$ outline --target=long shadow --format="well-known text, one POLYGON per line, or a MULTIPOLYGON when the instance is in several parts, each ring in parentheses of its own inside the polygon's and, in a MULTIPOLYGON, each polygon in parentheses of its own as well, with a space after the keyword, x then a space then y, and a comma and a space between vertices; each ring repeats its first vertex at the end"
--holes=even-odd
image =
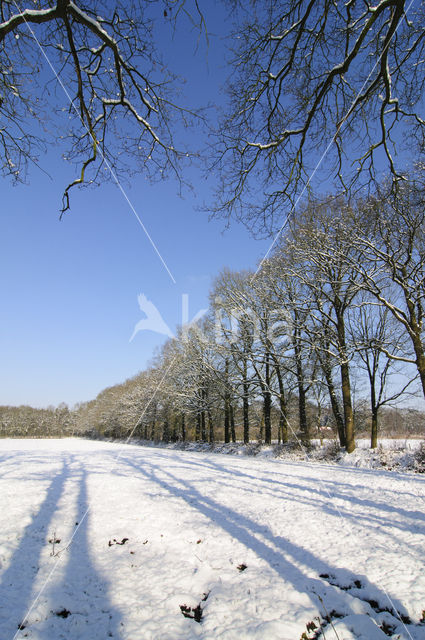
MULTIPOLYGON (((425 513, 421 511, 414 511, 405 509, 400 506, 395 507, 381 500, 371 500, 357 497, 353 490, 353 485, 320 479, 320 484, 329 485, 329 497, 332 499, 340 499, 345 500, 363 507, 373 508, 399 515, 404 518, 409 518, 425 522, 425 513), (345 493, 340 490, 341 485, 349 490, 351 493, 345 493)), ((263 477, 262 481, 275 486, 280 485, 286 489, 293 489, 310 492, 323 497, 323 490, 314 486, 311 482, 311 479, 304 476, 296 476, 299 481, 307 480, 310 484, 304 485, 288 481, 283 482, 268 478, 263 477)), ((231 475, 237 475, 243 478, 258 482, 258 478, 244 471, 232 468, 230 471, 225 466, 210 460, 208 466, 217 471, 231 475)))
MULTIPOLYGON (((425 479, 417 476, 407 475, 402 472, 381 470, 382 469, 367 469, 351 467, 347 468, 338 466, 337 470, 340 475, 347 475, 349 482, 342 482, 333 478, 329 481, 325 477, 320 478, 320 484, 325 487, 329 486, 329 494, 338 489, 342 492, 334 497, 347 498, 344 490, 352 492, 354 487, 359 488, 356 475, 363 481, 360 486, 369 490, 371 485, 363 480, 366 475, 375 478, 379 476, 390 478, 394 487, 400 482, 404 483, 410 480, 425 486, 425 479)), ((188 453, 192 454, 189 462, 185 465, 193 469, 194 465, 203 468, 219 469, 230 475, 237 475, 257 481, 256 477, 240 470, 237 464, 232 466, 232 462, 239 462, 245 458, 231 456, 223 454, 211 454, 211 458, 204 452, 153 449, 153 447, 149 450, 155 457, 169 461, 171 456, 178 461, 179 466, 184 465, 184 459, 188 453), (221 464, 217 461, 225 459, 228 464, 221 464)), ((323 470, 328 471, 334 467, 330 465, 322 464, 316 461, 311 463, 307 462, 288 461, 284 460, 284 465, 293 469, 299 469, 302 474, 297 474, 297 480, 311 482, 312 478, 304 475, 306 470, 306 466, 312 465, 315 470, 323 470)), ((272 476, 282 476, 282 469, 278 468, 282 461, 277 459, 267 460, 276 466, 276 472, 269 471, 271 477, 262 479, 274 486, 285 485, 283 481, 272 476)), ((414 493, 397 488, 393 490, 397 495, 399 502, 403 495, 425 500, 425 494, 414 493)), ((402 511, 399 515, 425 520, 424 511, 402 511)), ((378 506, 385 510, 391 510, 385 501, 381 501, 378 506)), ((309 490, 311 485, 305 488, 309 490)), ((259 464, 263 461, 258 460, 259 464)))
MULTIPOLYGON (((425 534, 425 526, 414 521, 402 521, 391 519, 389 515, 383 514, 379 502, 370 502, 370 508, 364 514, 353 511, 351 502, 355 502, 350 494, 344 495, 344 504, 341 504, 342 494, 317 490, 311 485, 305 485, 293 483, 280 483, 279 488, 274 488, 268 479, 263 477, 260 479, 250 476, 254 482, 257 491, 259 484, 268 483, 267 487, 261 486, 261 493, 265 500, 268 496, 287 502, 293 502, 321 509, 325 513, 337 518, 343 518, 351 521, 355 524, 361 521, 368 525, 380 527, 380 534, 384 536, 390 541, 399 543, 398 530, 410 533, 425 534), (339 501, 337 505, 334 499, 339 501)), ((233 474, 229 470, 226 475, 222 472, 220 477, 215 478, 215 483, 225 489, 229 489, 229 478, 238 473, 233 474)), ((252 493, 252 482, 248 482, 237 487, 238 490, 247 493, 252 493)), ((197 479, 198 486, 209 482, 208 477, 197 479)), ((404 510, 413 519, 412 513, 417 513, 404 510)), ((422 558, 422 548, 418 548, 418 552, 422 558)), ((215 471, 220 470, 216 467, 215 471)))
POLYGON ((374 598, 382 608, 395 607, 399 615, 408 617, 408 613, 400 601, 394 598, 389 601, 387 594, 371 583, 366 577, 333 567, 316 556, 309 550, 299 546, 280 536, 275 536, 267 525, 260 524, 245 515, 237 512, 200 493, 191 483, 178 477, 161 467, 151 464, 148 471, 146 461, 142 468, 123 456, 119 460, 141 473, 149 480, 156 483, 174 496, 182 499, 192 508, 196 509, 233 537, 237 539, 261 558, 286 581, 291 582, 296 591, 309 594, 312 602, 316 608, 320 610, 323 618, 326 614, 316 594, 331 608, 335 608, 335 601, 339 601, 339 606, 345 609, 341 613, 348 615, 357 611, 347 608, 347 599, 340 599, 335 588, 319 579, 306 576, 293 561, 297 562, 313 570, 319 575, 342 575, 344 583, 350 580, 353 584, 360 578, 361 585, 369 592, 373 590, 374 598), (157 471, 169 478, 169 482, 159 477, 157 471), (286 556, 292 557, 292 562, 286 556))
MULTIPOLYGON (((377 499, 372 500, 356 496, 353 486, 350 493, 338 491, 338 484, 331 481, 320 482, 319 488, 312 483, 311 479, 300 477, 300 483, 292 482, 288 479, 284 482, 262 477, 261 482, 269 486, 268 493, 276 498, 294 500, 305 504, 319 506, 328 513, 335 516, 343 516, 354 522, 361 520, 374 525, 379 525, 383 534, 387 537, 393 537, 397 540, 395 533, 391 533, 391 529, 409 532, 425 535, 425 515, 421 511, 405 509, 399 506, 396 507, 377 499), (353 510, 353 504, 368 510, 361 514, 353 510), (397 519, 391 518, 392 514, 403 519, 397 519), (303 480, 310 481, 303 484, 303 480)), ((227 470, 221 465, 211 462, 209 467, 222 475, 222 484, 226 487, 226 476, 239 476, 250 484, 258 485, 258 477, 236 470, 227 470)), ((401 499, 397 493, 397 500, 401 499)))
MULTIPOLYGON (((280 479, 262 477, 261 482, 269 486, 268 494, 283 499, 292 500, 296 499, 300 503, 316 506, 320 503, 321 509, 334 516, 343 516, 355 522, 359 520, 368 521, 373 525, 378 524, 386 537, 397 539, 396 534, 391 532, 391 528, 411 532, 413 525, 415 533, 425 534, 425 514, 417 510, 409 510, 399 506, 395 507, 381 500, 370 500, 356 496, 352 485, 331 480, 321 479, 320 484, 322 488, 314 486, 311 478, 304 476, 296 476, 300 483, 293 482, 291 476, 283 482, 279 473, 280 479), (367 508, 368 513, 358 514, 352 511, 352 504, 367 508), (401 521, 390 519, 391 514, 401 516, 401 521), (343 501, 344 505, 334 504, 336 500, 343 501), (313 493, 317 498, 309 498, 313 493)), ((179 468, 188 468, 198 467, 207 471, 211 469, 221 474, 221 479, 215 480, 227 487, 226 477, 239 477, 244 481, 258 484, 258 478, 232 465, 230 469, 215 460, 191 460, 192 465, 178 457, 179 468)), ((155 458, 170 462, 170 456, 165 453, 155 451, 155 458)), ((397 491, 397 500, 401 497, 397 491)))
MULTIPOLYGON (((362 481, 362 485, 366 488, 370 488, 370 483, 364 482, 364 478, 368 476, 375 478, 379 476, 390 478, 393 484, 404 483, 409 480, 425 484, 425 479, 417 475, 408 475, 401 471, 390 471, 382 469, 367 469, 363 468, 336 466, 320 463, 316 461, 313 462, 272 459, 266 461, 276 466, 276 474, 272 470, 271 474, 280 476, 282 470, 277 467, 283 463, 288 467, 301 470, 302 474, 297 474, 298 478, 312 481, 310 477, 304 475, 307 466, 311 465, 316 470, 323 470, 327 471, 337 468, 339 475, 346 475, 350 481, 345 482, 321 478, 321 482, 352 490, 354 485, 359 486, 352 480, 359 476, 362 481)), ((245 460, 250 458, 230 456, 225 454, 212 454, 214 461, 205 453, 192 451, 188 453, 193 455, 191 459, 191 463, 201 466, 219 466, 225 471, 232 473, 237 471, 233 465, 230 469, 224 465, 219 465, 217 460, 226 460, 230 466, 235 461, 245 460), (195 461, 193 456, 198 455, 199 459, 195 461)), ((176 459, 183 463, 182 457, 188 454, 179 450, 164 452, 155 449, 155 454, 169 457, 170 453, 177 454, 181 454, 176 459)), ((404 491, 397 489, 397 495, 405 495, 416 498, 425 496, 419 496, 413 492, 404 491)), ((261 464, 261 460, 257 460, 261 464)))
POLYGON ((39 631, 46 640, 55 640, 63 637, 72 640, 79 640, 82 636, 106 640, 110 638, 121 638, 120 632, 121 624, 121 613, 112 605, 109 595, 111 588, 106 577, 101 575, 93 563, 89 534, 90 512, 83 518, 89 506, 87 494, 87 473, 83 469, 76 474, 79 484, 79 492, 77 502, 77 520, 79 527, 68 550, 64 552, 62 562, 66 562, 66 569, 59 584, 55 582, 54 586, 47 592, 51 609, 51 617, 39 625, 39 631))
MULTIPOLYGON (((314 486, 311 478, 300 477, 300 481, 307 480, 306 484, 297 484, 293 482, 272 479, 262 476, 260 482, 267 484, 267 488, 262 487, 262 493, 264 497, 270 496, 291 502, 295 500, 299 503, 318 508, 331 516, 351 520, 355 524, 361 521, 372 526, 379 526, 381 535, 388 539, 386 543, 382 541, 380 547, 399 541, 397 530, 412 533, 421 534, 425 534, 425 527, 414 518, 418 517, 422 521, 422 513, 399 508, 388 509, 387 503, 381 508, 382 502, 355 498, 352 493, 335 491, 334 483, 328 480, 324 483, 330 485, 328 495, 326 486, 321 490, 314 486), (358 513, 353 511, 351 502, 368 507, 367 513, 358 513), (399 513, 405 518, 411 518, 407 522, 390 519, 391 512, 395 514, 399 513), (345 502, 336 504, 337 499, 345 502)), ((259 481, 257 477, 233 467, 229 468, 210 460, 191 460, 193 464, 178 457, 171 459, 178 463, 179 469, 191 469, 195 466, 207 472, 213 470, 220 473, 221 478, 216 478, 215 482, 227 489, 229 476, 234 482, 235 476, 239 476, 242 481, 249 481, 237 489, 247 492, 251 491, 250 486, 254 483, 257 491, 259 481)), ((165 462, 170 463, 170 456, 165 453, 154 451, 155 457, 159 464, 165 462)), ((209 477, 197 479, 198 484, 209 483, 209 477)), ((418 553, 422 555, 420 548, 409 549, 413 553, 418 553)), ((124 476, 117 467, 113 473, 124 476)), ((353 486, 349 487, 353 491, 353 486)))
MULTIPOLYGON (((324 481, 329 485, 329 494, 326 494, 326 486, 321 490, 316 488, 312 482, 312 478, 300 476, 301 484, 282 480, 282 470, 278 474, 280 478, 276 480, 261 476, 260 482, 266 484, 268 488, 262 487, 262 494, 265 498, 269 495, 281 500, 303 504, 319 508, 326 514, 352 522, 355 527, 360 521, 367 525, 374 527, 378 526, 382 538, 378 548, 387 550, 389 546, 399 542, 397 531, 420 534, 425 533, 425 527, 414 518, 419 515, 420 521, 423 517, 420 512, 394 508, 389 510, 381 507, 381 501, 368 501, 356 498, 353 502, 359 503, 361 507, 368 506, 367 512, 361 513, 354 511, 350 501, 353 493, 335 491, 334 484, 349 488, 353 492, 353 486, 331 481, 324 481), (396 514, 401 512, 402 518, 412 518, 406 522, 391 518, 392 513, 385 513, 391 511, 396 514)), ((241 470, 232 465, 230 469, 214 460, 196 459, 186 460, 184 452, 176 456, 169 454, 174 452, 164 452, 151 449, 149 458, 154 457, 161 466, 163 462, 170 464, 170 458, 173 463, 178 464, 179 470, 198 468, 207 472, 213 470, 220 473, 220 478, 216 478, 215 482, 228 489, 228 478, 234 479, 238 475, 242 482, 248 480, 245 485, 239 486, 238 490, 249 492, 252 485, 258 490, 259 478, 241 470)), ((407 552, 414 556, 422 556, 421 546, 418 544, 409 546, 407 552)), ((135 449, 133 458, 144 462, 143 452, 135 449)), ((204 478, 197 479, 198 485, 210 482, 207 474, 204 478)), ((127 475, 115 467, 114 474, 119 475, 127 475)))
MULTIPOLYGON (((291 477, 284 481, 262 476, 261 481, 265 483, 272 488, 271 494, 282 499, 293 500, 307 505, 318 506, 324 511, 333 516, 342 516, 356 523, 360 520, 373 526, 379 525, 381 534, 388 538, 398 542, 398 537, 395 530, 425 534, 425 514, 421 511, 406 509, 400 506, 394 506, 377 499, 371 500, 355 496, 355 486, 332 480, 320 479, 320 487, 315 486, 311 477, 296 475, 299 483, 293 482, 291 477), (368 510, 364 513, 359 514, 353 510, 352 505, 357 505, 368 510), (391 515, 400 516, 402 520, 391 519, 391 515)), ((208 468, 220 473, 224 478, 222 482, 226 485, 225 476, 239 476, 242 480, 246 480, 250 483, 258 484, 258 478, 246 472, 236 468, 229 469, 215 460, 204 461, 208 468)), ((397 494, 397 501, 400 502, 400 495, 395 490, 391 493, 397 494)))
POLYGON ((13 554, 8 567, 1 576, 0 589, 0 637, 6 639, 12 639, 16 633, 26 614, 31 603, 34 582, 39 569, 39 562, 42 550, 47 544, 48 525, 62 495, 65 481, 68 477, 68 467, 65 461, 62 468, 54 477, 49 486, 45 497, 37 513, 24 530, 19 544, 13 554))
MULTIPOLYGON (((23 477, 25 467, 22 466, 28 461, 32 467, 38 463, 44 463, 46 459, 45 456, 37 455, 38 454, 31 455, 26 451, 20 451, 14 450, 6 453, 0 454, 0 477, 4 477, 8 475, 14 475, 20 479, 23 477)), ((35 475, 32 470, 31 473, 27 477, 31 476, 32 479, 35 475)), ((45 476, 45 471, 43 471, 39 474, 45 476)))

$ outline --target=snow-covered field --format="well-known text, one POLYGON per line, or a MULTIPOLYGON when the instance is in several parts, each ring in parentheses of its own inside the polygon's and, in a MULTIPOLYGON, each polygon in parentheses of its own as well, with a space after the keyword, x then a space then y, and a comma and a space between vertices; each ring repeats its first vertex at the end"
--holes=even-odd
POLYGON ((110 638, 133 640, 188 640, 192 638, 238 640, 298 640, 307 638, 376 640, 390 637, 417 640, 425 638, 425 623, 420 623, 425 609, 424 543, 425 539, 424 478, 420 475, 311 463, 238 457, 79 440, 0 440, 1 509, 0 514, 0 640, 23 638, 50 640, 104 640, 110 638))

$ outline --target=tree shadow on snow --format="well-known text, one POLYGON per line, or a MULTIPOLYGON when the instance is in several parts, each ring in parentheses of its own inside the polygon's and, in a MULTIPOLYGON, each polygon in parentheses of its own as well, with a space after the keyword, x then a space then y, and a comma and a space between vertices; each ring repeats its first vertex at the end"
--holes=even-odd
MULTIPOLYGON (((46 640, 56 640, 61 637, 71 640, 84 640, 120 638, 120 613, 112 606, 108 596, 109 588, 107 580, 99 574, 91 558, 88 530, 90 513, 83 519, 88 507, 86 473, 72 465, 72 456, 67 456, 60 471, 54 476, 47 489, 46 495, 37 512, 26 527, 7 567, 0 577, 0 638, 19 640, 30 626, 46 640), (65 482, 78 481, 77 519, 72 510, 73 526, 80 525, 69 548, 60 552, 59 556, 48 558, 52 561, 47 568, 40 566, 46 547, 53 548, 49 541, 52 536, 51 523, 64 492, 65 482), (43 568, 43 579, 36 582, 39 570, 43 568), (26 618, 38 595, 39 597, 31 614, 26 618), (39 604, 43 613, 36 610, 39 604), (45 588, 39 593, 46 579, 45 588)), ((58 542, 55 553, 62 547, 58 542)), ((42 476, 36 473, 37 481, 42 476)), ((62 546, 67 541, 61 540, 62 546)))
MULTIPOLYGON (((317 505, 317 500, 323 500, 323 507, 330 512, 337 514, 341 513, 345 516, 356 521, 360 518, 365 520, 370 516, 350 512, 353 504, 378 511, 380 516, 374 517, 370 515, 371 520, 378 521, 385 527, 390 525, 402 530, 411 531, 411 524, 406 524, 392 520, 383 520, 383 513, 399 516, 404 519, 409 519, 414 522, 414 526, 417 532, 425 534, 425 512, 418 510, 410 510, 403 508, 400 504, 393 506, 382 500, 382 493, 379 489, 376 499, 370 499, 357 496, 355 492, 357 488, 356 485, 343 483, 336 481, 323 479, 317 480, 310 477, 297 475, 295 479, 299 482, 294 482, 291 476, 285 481, 262 477, 261 482, 271 485, 272 493, 280 497, 283 492, 287 493, 294 489, 298 491, 313 494, 318 498, 311 502, 317 505), (328 502, 334 500, 344 500, 347 504, 347 510, 340 506, 336 509, 328 502)), ((210 460, 200 464, 226 475, 236 476, 254 483, 258 483, 257 477, 239 469, 229 469, 217 462, 210 460)), ((303 497, 297 494, 297 500, 303 501, 303 497)), ((411 494, 420 501, 420 495, 411 494)), ((290 499, 294 498, 293 492, 289 494, 290 499)), ((401 496, 397 491, 398 502, 401 496)), ((371 489, 370 485, 367 489, 371 489)))
POLYGON ((355 608, 351 608, 350 599, 346 597, 346 593, 367 603, 376 611, 390 610, 399 621, 409 622, 408 613, 402 603, 371 583, 366 576, 352 573, 348 570, 334 567, 323 561, 309 550, 295 544, 284 537, 274 535, 267 525, 260 524, 243 514, 239 513, 209 497, 201 494, 189 481, 174 475, 164 467, 144 461, 137 465, 123 455, 119 461, 133 468, 174 496, 182 499, 192 508, 197 510, 220 527, 228 534, 239 541, 261 558, 286 582, 290 582, 298 592, 308 594, 315 608, 319 610, 324 619, 330 610, 339 608, 339 613, 345 616, 358 612, 355 608), (310 577, 305 573, 313 571, 318 577, 310 577), (323 602, 328 609, 324 611, 323 602))
POLYGON ((62 562, 66 562, 66 569, 59 584, 53 582, 48 594, 52 617, 47 622, 48 631, 52 640, 58 637, 65 637, 70 640, 90 640, 97 638, 104 640, 111 638, 120 638, 121 614, 112 604, 109 595, 111 588, 107 578, 99 573, 93 562, 89 535, 90 515, 87 491, 87 474, 82 466, 75 474, 79 485, 77 503, 77 516, 74 524, 76 531, 69 548, 63 551, 62 562))
POLYGON ((0 638, 13 638, 31 603, 33 592, 33 585, 38 572, 41 553, 47 543, 48 525, 62 495, 64 484, 68 476, 68 463, 64 462, 62 469, 55 475, 47 489, 46 495, 37 512, 30 523, 25 527, 19 543, 13 554, 8 567, 1 575, 0 590, 0 638))

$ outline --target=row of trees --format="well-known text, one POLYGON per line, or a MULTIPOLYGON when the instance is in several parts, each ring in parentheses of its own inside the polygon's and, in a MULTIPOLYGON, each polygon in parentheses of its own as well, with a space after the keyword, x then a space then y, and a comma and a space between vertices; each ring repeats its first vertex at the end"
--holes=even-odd
POLYGON ((341 445, 353 452, 356 425, 353 390, 362 403, 368 397, 372 448, 377 446, 380 409, 425 388, 425 367, 423 327, 425 285, 424 202, 423 187, 420 176, 402 185, 396 195, 348 203, 341 198, 311 200, 267 259, 260 264, 256 272, 223 270, 211 289, 210 313, 194 326, 181 327, 178 336, 166 342, 150 368, 121 387, 112 387, 80 410, 84 422, 112 435, 122 435, 132 429, 142 438, 185 439, 190 435, 197 440, 213 442, 217 437, 217 427, 223 426, 224 441, 229 442, 238 434, 248 443, 254 432, 269 444, 273 437, 284 443, 293 436, 305 442, 325 427, 334 427, 341 445))
POLYGON ((365 401, 369 404, 368 417, 372 447, 377 447, 380 411, 411 394, 425 394, 425 362, 423 329, 425 286, 425 207, 422 174, 402 184, 396 194, 348 203, 341 198, 311 199, 256 272, 223 270, 211 288, 209 313, 195 324, 181 327, 176 338, 168 339, 148 369, 122 384, 104 390, 97 398, 69 412, 65 407, 31 416, 21 431, 6 426, 26 417, 7 407, 1 415, 3 433, 18 435, 34 434, 34 420, 41 435, 59 435, 84 432, 113 436, 133 435, 154 440, 234 441, 240 438, 247 444, 253 437, 270 444, 274 438, 283 443, 292 438, 307 443, 312 436, 335 433, 350 453, 355 447, 355 431, 365 427, 365 401))
POLYGON ((70 410, 64 402, 55 407, 52 406, 44 409, 38 409, 27 405, 15 406, 0 406, 0 437, 28 437, 37 438, 73 436, 80 431, 80 425, 78 419, 78 412, 70 410))

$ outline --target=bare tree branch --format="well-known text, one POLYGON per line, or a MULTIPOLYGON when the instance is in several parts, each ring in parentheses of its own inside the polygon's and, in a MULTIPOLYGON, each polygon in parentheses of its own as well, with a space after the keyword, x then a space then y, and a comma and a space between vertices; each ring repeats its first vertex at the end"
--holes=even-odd
MULTIPOLYGON (((171 97, 175 79, 162 63, 154 47, 152 31, 153 12, 150 2, 102 2, 89 3, 82 0, 42 0, 28 1, 0 0, 0 149, 2 153, 2 174, 22 181, 29 162, 36 161, 47 140, 43 127, 46 120, 61 129, 60 139, 68 143, 66 158, 78 167, 78 177, 72 180, 64 190, 62 213, 69 208, 69 193, 75 185, 99 183, 109 178, 120 180, 141 169, 149 179, 159 180, 171 172, 181 181, 180 160, 189 156, 189 148, 178 148, 173 139, 177 123, 186 124, 195 114, 173 103, 171 97), (55 74, 64 95, 43 94, 46 74, 55 74), (64 128, 63 113, 67 111, 70 117, 64 128)), ((187 13, 192 11, 186 0, 178 0, 175 7, 184 6, 187 13)), ((200 11, 195 2, 194 12, 200 11)))
POLYGON ((237 22, 232 36, 233 72, 227 86, 230 102, 220 123, 212 150, 211 165, 220 170, 221 180, 213 213, 222 216, 234 216, 255 230, 272 231, 281 224, 282 209, 292 206, 309 183, 312 172, 321 164, 321 178, 333 178, 344 193, 366 186, 370 188, 388 170, 396 182, 404 177, 405 165, 396 155, 402 145, 401 136, 422 155, 424 148, 425 121, 423 117, 425 30, 425 3, 410 3, 403 0, 353 0, 347 4, 327 0, 285 0, 264 4, 251 0, 248 10, 245 3, 234 0, 237 22))

